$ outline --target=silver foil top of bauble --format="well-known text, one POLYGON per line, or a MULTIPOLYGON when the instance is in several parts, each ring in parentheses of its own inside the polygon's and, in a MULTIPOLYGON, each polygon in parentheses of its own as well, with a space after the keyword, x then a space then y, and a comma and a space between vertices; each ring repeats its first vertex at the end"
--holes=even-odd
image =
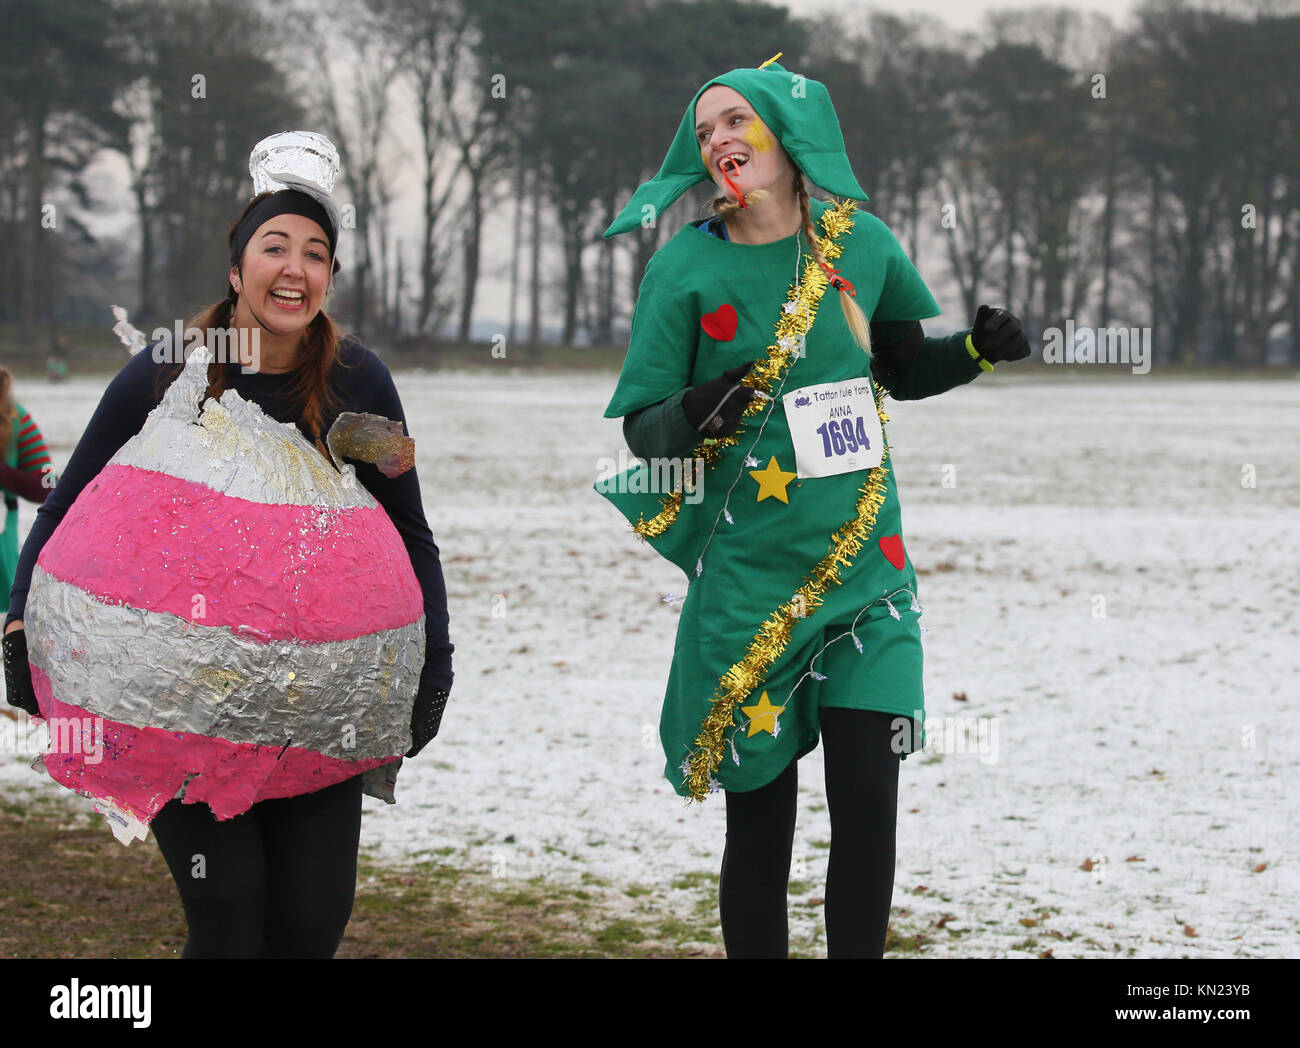
POLYGON ((249 169, 253 182, 253 195, 290 189, 305 193, 320 202, 333 221, 335 238, 339 235, 340 223, 337 207, 331 196, 341 167, 337 149, 328 138, 315 132, 289 131, 271 135, 258 142, 250 155, 249 169))

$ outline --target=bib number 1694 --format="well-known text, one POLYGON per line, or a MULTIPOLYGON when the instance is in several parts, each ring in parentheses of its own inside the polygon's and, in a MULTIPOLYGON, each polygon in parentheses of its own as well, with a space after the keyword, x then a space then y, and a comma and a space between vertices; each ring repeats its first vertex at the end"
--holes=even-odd
POLYGON ((828 458, 870 449, 870 442, 866 432, 865 421, 861 415, 854 418, 832 419, 819 426, 815 432, 822 437, 824 454, 828 458))

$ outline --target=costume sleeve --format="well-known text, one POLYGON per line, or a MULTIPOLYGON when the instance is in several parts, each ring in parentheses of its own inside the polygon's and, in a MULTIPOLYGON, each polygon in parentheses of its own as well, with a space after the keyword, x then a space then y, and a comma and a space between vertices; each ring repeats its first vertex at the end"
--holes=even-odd
POLYGON ((689 385, 699 338, 699 314, 688 293, 656 256, 650 262, 640 286, 632 323, 628 350, 615 392, 604 414, 605 418, 616 418, 664 400, 689 385))
POLYGON ((35 503, 43 503, 51 489, 45 482, 45 472, 51 465, 47 448, 40 430, 28 412, 19 403, 15 420, 17 455, 16 468, 0 464, 0 487, 35 503))
POLYGON ((871 240, 872 250, 883 250, 885 257, 885 274, 880 296, 870 319, 874 322, 881 321, 919 320, 939 315, 941 311, 935 299, 890 229, 874 215, 861 213, 863 220, 874 226, 871 240))
POLYGON ((40 503, 48 496, 49 490, 43 482, 43 474, 39 472, 30 472, 0 464, 0 488, 33 502, 40 503))
MULTIPOLYGON (((444 576, 441 568, 439 551, 426 519, 416 470, 412 469, 389 479, 372 464, 356 462, 356 477, 382 506, 402 538, 422 591, 426 624, 426 655, 419 688, 435 687, 450 692, 452 684, 452 654, 454 649, 449 637, 449 619, 444 576)), ((368 366, 361 382, 365 399, 355 410, 375 413, 402 423, 404 434, 409 435, 405 414, 390 372, 378 357, 368 352, 368 366)))
POLYGON ((157 370, 150 347, 134 355, 111 381, 57 483, 38 510, 16 566, 6 626, 14 619, 22 618, 34 565, 42 548, 84 487, 100 472, 121 446, 140 431, 148 415, 160 399, 155 390, 157 370))
POLYGON ((700 433, 687 420, 681 406, 686 390, 681 390, 659 403, 631 412, 624 418, 623 429, 625 439, 632 454, 643 460, 685 457, 702 439, 700 433))
POLYGON ((966 350, 965 341, 968 331, 963 331, 944 337, 923 337, 918 322, 872 324, 873 352, 871 367, 873 377, 897 400, 917 400, 940 394, 959 385, 969 382, 981 373, 979 366, 966 350))

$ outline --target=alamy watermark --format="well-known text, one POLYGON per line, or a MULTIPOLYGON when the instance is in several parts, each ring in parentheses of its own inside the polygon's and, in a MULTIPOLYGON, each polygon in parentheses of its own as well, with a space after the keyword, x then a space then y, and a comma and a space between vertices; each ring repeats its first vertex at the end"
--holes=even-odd
POLYGON ((978 754, 981 765, 996 763, 998 759, 998 722, 996 717, 929 717, 924 719, 924 746, 918 746, 917 725, 923 713, 918 709, 913 717, 895 717, 890 723, 895 733, 891 740, 891 747, 894 753, 915 752, 950 754, 969 753, 978 754))
POLYGON ((704 460, 700 458, 653 458, 646 460, 638 459, 621 449, 618 459, 602 458, 597 460, 598 482, 602 483, 607 491, 636 494, 645 493, 669 494, 678 490, 683 490, 683 501, 688 504, 696 504, 702 501, 704 460))
POLYGON ((243 374, 258 372, 260 363, 260 329, 255 327, 251 329, 231 327, 227 328, 185 328, 178 319, 171 328, 159 327, 151 332, 150 340, 155 343, 152 352, 154 362, 160 364, 184 364, 191 352, 201 344, 205 344, 212 350, 214 363, 238 363, 243 374))
POLYGON ((1151 328, 1099 328, 1076 327, 1072 318, 1066 320, 1065 330, 1051 326, 1043 330, 1043 359, 1045 363, 1087 364, 1096 363, 1103 364, 1112 363, 1132 364, 1132 374, 1145 374, 1150 371, 1152 334, 1151 328))
POLYGON ((104 723, 102 718, 70 717, 52 717, 39 722, 29 718, 20 722, 0 717, 0 752, 28 755, 49 754, 85 754, 85 763, 94 765, 102 762, 104 750, 104 723))

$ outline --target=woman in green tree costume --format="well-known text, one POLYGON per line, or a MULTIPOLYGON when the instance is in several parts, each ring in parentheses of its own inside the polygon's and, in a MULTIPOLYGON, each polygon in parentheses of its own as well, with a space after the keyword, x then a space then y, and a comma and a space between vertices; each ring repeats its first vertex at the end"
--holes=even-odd
POLYGON ((827 939, 830 956, 882 956, 892 893, 899 759, 923 745, 922 655, 915 571, 904 548, 898 495, 884 432, 883 395, 902 400, 936 395, 1030 351, 1020 323, 1006 311, 981 306, 973 329, 942 339, 924 338, 918 320, 939 314, 937 303, 889 229, 851 201, 868 199, 852 173, 835 113, 824 85, 770 63, 731 71, 706 83, 688 107, 660 172, 641 187, 604 235, 611 236, 653 222, 686 189, 710 179, 723 191, 711 220, 687 224, 650 259, 638 296, 627 357, 605 417, 623 417, 628 446, 644 463, 596 484, 654 548, 681 568, 689 579, 661 719, 667 776, 679 793, 697 799, 725 790, 728 827, 720 887, 721 922, 728 956, 786 956, 786 896, 794 826, 798 760, 823 737, 832 837, 826 894, 827 939), (837 204, 809 199, 805 181, 845 200, 837 204))

